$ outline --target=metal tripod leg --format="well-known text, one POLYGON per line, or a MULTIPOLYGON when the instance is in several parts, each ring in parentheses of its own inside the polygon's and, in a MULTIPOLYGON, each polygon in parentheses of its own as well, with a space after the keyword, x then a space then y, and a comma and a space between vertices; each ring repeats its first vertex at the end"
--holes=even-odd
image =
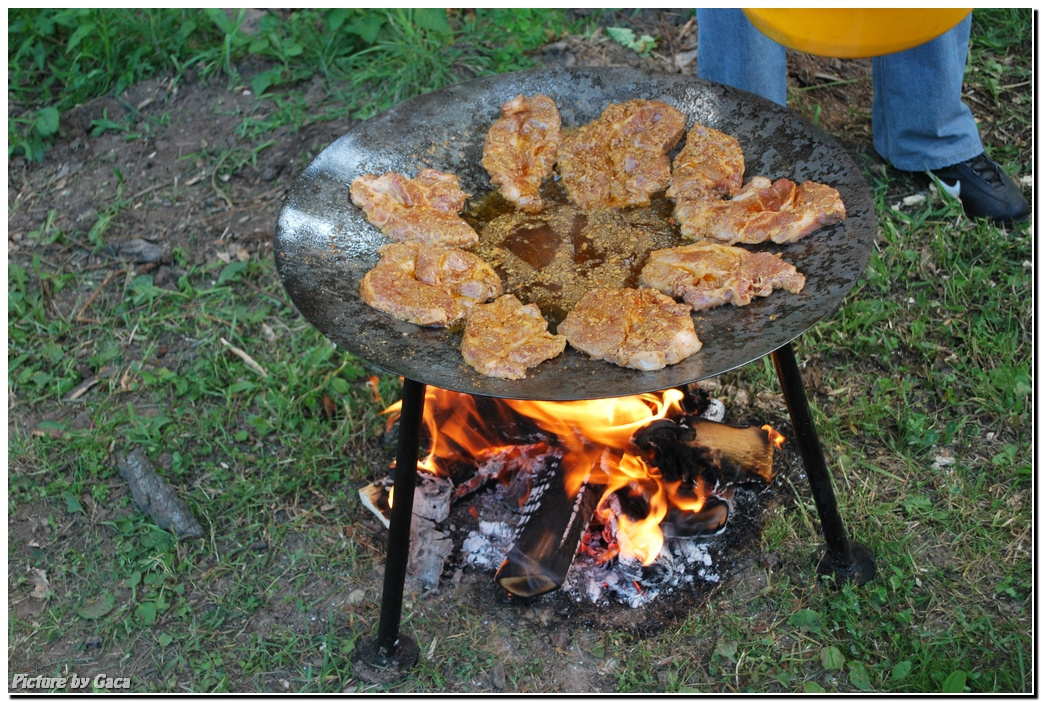
POLYGON ((863 584, 874 578, 876 570, 874 557, 867 548, 848 539, 838 508, 830 476, 812 417, 792 346, 789 342, 772 353, 772 357, 791 419, 821 523, 826 549, 818 568, 819 575, 834 575, 837 584, 848 582, 863 584))
POLYGON ((418 661, 418 645, 410 638, 399 634, 405 581, 410 547, 411 519, 416 481, 419 445, 426 386, 406 378, 403 382, 401 415, 399 420, 400 432, 394 476, 393 506, 391 512, 379 624, 376 636, 360 640, 355 649, 354 673, 365 682, 387 683, 406 673, 418 661))

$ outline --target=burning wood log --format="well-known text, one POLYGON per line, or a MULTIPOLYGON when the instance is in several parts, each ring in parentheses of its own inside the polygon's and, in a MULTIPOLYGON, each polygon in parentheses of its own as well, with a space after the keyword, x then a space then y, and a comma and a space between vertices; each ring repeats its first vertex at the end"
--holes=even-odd
POLYGON ((564 469, 558 457, 551 457, 534 483, 527 501, 522 511, 515 541, 494 577, 495 582, 513 595, 528 598, 548 593, 559 588, 564 582, 576 554, 581 536, 586 529, 605 486, 585 481, 573 497, 568 496, 565 489, 564 469))
POLYGON ((670 510, 660 526, 666 539, 673 538, 699 538, 711 536, 721 533, 725 529, 730 510, 728 502, 716 496, 709 496, 700 511, 682 510, 670 510))
POLYGON ((454 492, 453 500, 459 500, 482 487, 489 482, 495 481, 507 486, 505 501, 512 511, 518 512, 526 498, 526 493, 530 491, 531 475, 540 472, 545 461, 551 457, 559 461, 562 455, 562 449, 541 442, 532 444, 508 445, 496 448, 474 458, 478 468, 470 478, 459 483, 454 492))
POLYGON ((651 422, 635 432, 631 439, 649 465, 659 468, 665 481, 682 481, 686 484, 695 484, 699 478, 711 484, 723 486, 752 482, 758 479, 769 480, 773 475, 774 432, 756 427, 737 428, 691 415, 683 415, 678 420, 661 419, 651 422))

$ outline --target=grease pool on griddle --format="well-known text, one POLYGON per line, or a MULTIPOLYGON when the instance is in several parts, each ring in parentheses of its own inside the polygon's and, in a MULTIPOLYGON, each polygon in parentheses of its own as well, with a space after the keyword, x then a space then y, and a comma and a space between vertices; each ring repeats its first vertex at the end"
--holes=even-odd
POLYGON ((599 287, 636 287, 640 271, 650 250, 674 246, 679 243, 678 227, 671 221, 673 205, 661 192, 652 196, 650 206, 582 211, 571 204, 558 181, 552 180, 544 184, 540 194, 546 204, 540 212, 525 212, 515 207, 496 191, 491 191, 473 201, 462 216, 480 233, 481 241, 473 251, 493 266, 502 279, 505 292, 514 294, 525 303, 535 302, 552 326, 559 323, 586 292, 599 287))

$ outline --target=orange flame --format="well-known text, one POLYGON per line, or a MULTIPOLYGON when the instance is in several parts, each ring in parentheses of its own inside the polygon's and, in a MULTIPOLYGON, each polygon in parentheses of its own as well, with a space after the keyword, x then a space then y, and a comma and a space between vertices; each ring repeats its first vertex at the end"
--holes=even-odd
POLYGON ((780 450, 787 438, 768 424, 764 424, 761 428, 762 430, 767 432, 769 436, 769 440, 774 444, 775 449, 780 450))
MULTIPOLYGON (((562 464, 565 471, 565 487, 569 495, 575 495, 583 483, 589 482, 606 486, 597 510, 605 524, 612 521, 618 526, 615 536, 621 555, 639 560, 646 565, 653 562, 665 543, 660 524, 671 507, 698 512, 704 505, 709 486, 699 484, 694 491, 682 488, 680 482, 666 483, 657 469, 646 464, 638 455, 629 452, 633 433, 647 423, 681 411, 682 391, 676 389, 625 397, 583 401, 559 402, 516 400, 492 400, 427 386, 423 419, 431 443, 429 453, 419 464, 419 468, 442 476, 453 461, 468 457, 477 462, 507 442, 499 436, 511 434, 511 429, 523 424, 556 437, 563 451, 562 464), (624 514, 615 514, 606 499, 618 490, 626 490, 646 503, 648 513, 645 518, 634 519, 624 514), (499 431, 485 431, 485 427, 496 427, 499 431)), ((382 412, 389 416, 388 425, 400 412, 400 400, 382 412)), ((768 426, 763 426, 778 447, 785 438, 768 426)))

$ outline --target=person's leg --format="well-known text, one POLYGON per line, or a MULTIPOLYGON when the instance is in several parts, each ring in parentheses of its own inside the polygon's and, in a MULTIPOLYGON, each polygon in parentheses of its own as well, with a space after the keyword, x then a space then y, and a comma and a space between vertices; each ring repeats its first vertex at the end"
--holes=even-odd
POLYGON ((930 170, 952 195, 961 199, 966 215, 1003 221, 1016 221, 1029 214, 1029 203, 999 166, 986 156, 973 115, 961 98, 963 78, 967 59, 971 26, 971 15, 940 37, 918 47, 873 59, 874 91, 872 122, 875 148, 881 156, 898 169, 918 172, 930 170))
POLYGON ((786 50, 782 45, 766 37, 751 24, 740 9, 723 9, 703 8, 697 10, 698 42, 697 64, 699 77, 757 94, 781 105, 786 105, 787 90, 786 77, 786 50))
POLYGON ((881 156, 901 170, 921 171, 943 167, 969 159, 984 151, 971 111, 961 98, 963 78, 967 58, 972 15, 938 38, 917 47, 873 59, 874 90, 872 124, 875 148, 881 156))

